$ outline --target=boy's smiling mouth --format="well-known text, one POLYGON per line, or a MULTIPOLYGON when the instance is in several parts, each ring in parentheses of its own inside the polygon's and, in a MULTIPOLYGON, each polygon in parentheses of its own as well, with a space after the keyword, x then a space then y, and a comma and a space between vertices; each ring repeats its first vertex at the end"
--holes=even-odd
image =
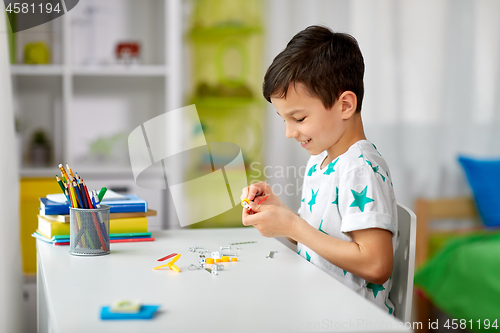
POLYGON ((304 141, 300 141, 302 147, 304 147, 308 145, 308 143, 312 140, 310 139, 304 141))

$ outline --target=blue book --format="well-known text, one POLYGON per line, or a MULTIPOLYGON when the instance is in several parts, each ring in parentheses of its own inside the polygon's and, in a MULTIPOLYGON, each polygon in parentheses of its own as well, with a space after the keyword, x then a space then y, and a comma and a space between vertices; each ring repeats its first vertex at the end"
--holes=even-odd
MULTIPOLYGON (((104 201, 101 203, 110 206, 110 213, 121 213, 144 212, 148 212, 148 203, 144 200, 140 198, 136 195, 130 194, 126 194, 127 200, 116 200, 104 201)), ((64 203, 52 201, 46 198, 39 198, 40 202, 40 215, 69 215, 69 207, 67 203, 64 203)))

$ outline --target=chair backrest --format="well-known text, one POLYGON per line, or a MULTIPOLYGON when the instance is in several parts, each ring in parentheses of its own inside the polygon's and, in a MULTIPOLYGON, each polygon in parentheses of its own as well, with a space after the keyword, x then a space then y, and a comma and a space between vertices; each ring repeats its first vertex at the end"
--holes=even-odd
POLYGON ((398 204, 397 210, 398 218, 398 238, 394 258, 394 265, 392 277, 392 286, 389 298, 395 306, 395 317, 404 322, 411 322, 413 286, 415 259, 416 229, 416 216, 411 210, 404 206, 398 204))

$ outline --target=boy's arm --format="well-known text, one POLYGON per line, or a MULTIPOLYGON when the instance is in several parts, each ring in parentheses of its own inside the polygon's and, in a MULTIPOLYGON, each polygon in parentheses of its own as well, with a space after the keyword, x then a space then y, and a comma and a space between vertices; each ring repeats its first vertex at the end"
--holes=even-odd
POLYGON ((298 242, 303 244, 334 265, 375 284, 382 284, 388 280, 392 273, 393 265, 392 233, 386 229, 374 228, 352 231, 353 241, 347 241, 338 239, 325 234, 311 226, 305 221, 301 219, 295 225, 290 236, 298 242))

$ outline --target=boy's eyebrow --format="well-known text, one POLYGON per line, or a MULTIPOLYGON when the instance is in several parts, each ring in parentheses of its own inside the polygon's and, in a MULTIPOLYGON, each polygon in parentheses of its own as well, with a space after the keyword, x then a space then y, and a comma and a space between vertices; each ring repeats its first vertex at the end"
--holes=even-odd
MULTIPOLYGON (((288 113, 286 113, 286 115, 291 117, 292 116, 296 113, 301 111, 305 111, 301 109, 296 109, 294 110, 293 110, 288 113)), ((277 111, 275 112, 280 116, 281 116, 277 111)))

